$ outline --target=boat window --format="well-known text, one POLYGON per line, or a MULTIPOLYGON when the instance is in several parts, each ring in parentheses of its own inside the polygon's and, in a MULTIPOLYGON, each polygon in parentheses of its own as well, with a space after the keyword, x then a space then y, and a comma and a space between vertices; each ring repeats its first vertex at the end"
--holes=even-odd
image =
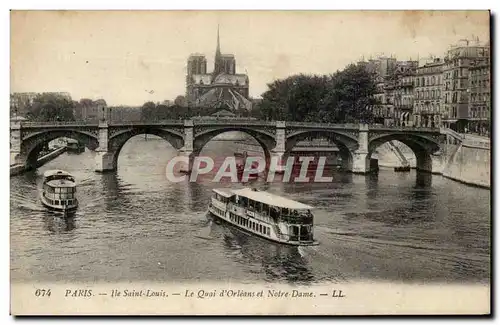
POLYGON ((54 203, 55 205, 59 205, 59 200, 55 200, 54 203))

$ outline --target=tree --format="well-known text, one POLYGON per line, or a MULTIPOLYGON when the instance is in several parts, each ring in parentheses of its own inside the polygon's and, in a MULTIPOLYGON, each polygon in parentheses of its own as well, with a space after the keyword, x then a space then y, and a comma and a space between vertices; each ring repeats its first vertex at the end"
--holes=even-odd
POLYGON ((76 104, 71 98, 55 93, 42 93, 35 97, 32 104, 30 118, 39 121, 75 121, 74 111, 76 104))
POLYGON ((374 96, 376 88, 373 75, 360 66, 351 65, 342 70, 330 75, 306 75, 302 74, 291 76, 285 79, 277 80, 268 85, 269 89, 262 96, 262 101, 257 108, 259 112, 252 112, 252 115, 263 119, 338 123, 355 122, 369 123, 373 121, 372 106, 376 103, 374 96))
POLYGON ((159 104, 158 106, 157 104, 155 111, 157 119, 161 120, 168 119, 172 119, 172 111, 171 111, 169 106, 163 104, 159 104))
POLYGON ((156 104, 153 102, 149 101, 149 102, 144 103, 142 107, 141 108, 141 120, 144 121, 150 121, 155 119, 157 114, 156 109, 156 104))
POLYGON ((174 101, 174 105, 183 107, 187 106, 186 98, 184 96, 180 95, 176 97, 174 101))
POLYGON ((322 110, 330 111, 333 107, 333 122, 346 123, 373 123, 373 113, 372 109, 376 102, 374 95, 376 92, 376 86, 374 80, 375 75, 367 71, 363 67, 355 65, 349 65, 345 69, 330 76, 329 90, 324 100, 322 110))

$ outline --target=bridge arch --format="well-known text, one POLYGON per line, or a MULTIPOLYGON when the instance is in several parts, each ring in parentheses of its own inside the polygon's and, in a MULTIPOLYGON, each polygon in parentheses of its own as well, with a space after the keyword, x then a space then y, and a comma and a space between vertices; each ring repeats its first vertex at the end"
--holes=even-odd
POLYGON ((379 146, 390 141, 398 141, 409 147, 414 153, 416 160, 416 166, 417 170, 428 171, 433 172, 433 160, 432 155, 440 151, 442 146, 434 139, 422 135, 403 133, 394 133, 392 134, 386 134, 377 136, 369 140, 367 158, 367 167, 372 155, 379 146))
POLYGON ((218 135, 228 132, 242 132, 249 135, 256 140, 263 150, 267 162, 270 160, 271 150, 275 148, 276 142, 274 135, 268 132, 245 127, 232 126, 230 127, 224 127, 201 131, 201 132, 195 134, 193 141, 193 153, 196 157, 198 155, 208 142, 218 135))
POLYGON ((152 127, 135 127, 133 128, 117 132, 110 137, 108 141, 108 152, 112 153, 113 157, 113 161, 112 163, 113 169, 116 169, 118 165, 118 158, 121 151, 124 145, 133 137, 139 135, 143 135, 148 134, 157 136, 163 139, 173 146, 174 148, 178 150, 183 147, 184 143, 184 139, 183 135, 176 131, 167 129, 152 127))
POLYGON ((353 136, 348 135, 334 131, 328 130, 319 130, 312 130, 300 131, 289 134, 286 138, 284 159, 286 160, 291 153, 292 150, 298 142, 313 138, 325 138, 334 143, 339 149, 339 153, 342 160, 342 168, 346 170, 351 170, 353 161, 352 152, 358 148, 359 146, 357 139, 353 136))
POLYGON ((33 169, 38 167, 37 161, 40 153, 43 149, 45 145, 49 143, 49 142, 58 138, 68 138, 73 139, 81 143, 90 150, 94 150, 100 146, 97 137, 94 135, 86 132, 71 130, 59 130, 55 129, 41 132, 37 132, 24 137, 21 144, 21 153, 20 157, 27 169, 33 169))

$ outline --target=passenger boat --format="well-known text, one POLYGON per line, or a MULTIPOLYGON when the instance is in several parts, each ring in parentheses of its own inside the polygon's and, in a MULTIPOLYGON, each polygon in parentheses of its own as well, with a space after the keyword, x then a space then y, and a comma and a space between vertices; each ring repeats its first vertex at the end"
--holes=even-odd
POLYGON ((215 221, 221 220, 234 226, 238 229, 244 232, 256 235, 274 242, 290 245, 299 246, 307 246, 318 245, 313 236, 313 221, 314 217, 311 211, 314 207, 267 192, 249 188, 244 188, 242 189, 213 189, 213 195, 208 210, 210 215, 215 221))
POLYGON ((78 201, 75 195, 76 193, 76 182, 74 177, 70 173, 60 170, 48 170, 43 175, 43 185, 41 199, 42 204, 49 209, 66 213, 73 212, 78 208, 78 201))
POLYGON ((71 139, 68 139, 66 144, 66 148, 67 152, 72 153, 81 153, 85 151, 85 146, 79 142, 75 140, 71 139))

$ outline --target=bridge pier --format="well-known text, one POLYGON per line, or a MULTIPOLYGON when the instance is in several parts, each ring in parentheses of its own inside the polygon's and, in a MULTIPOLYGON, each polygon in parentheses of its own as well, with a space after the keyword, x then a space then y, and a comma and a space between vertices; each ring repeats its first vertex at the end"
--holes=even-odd
POLYGON ((443 155, 439 154, 440 155, 430 155, 429 158, 425 159, 417 157, 417 164, 416 168, 417 170, 434 174, 442 174, 444 167, 444 162, 443 155))
POLYGON ((182 157, 181 161, 179 162, 180 166, 179 172, 183 173, 188 174, 192 172, 194 159, 195 158, 195 154, 193 151, 182 148, 178 153, 178 157, 182 157))
POLYGON ((276 151, 272 151, 270 155, 270 160, 266 165, 266 169, 267 171, 271 171, 278 174, 281 174, 285 172, 286 161, 285 158, 285 152, 276 151))
POLYGON ((352 165, 351 172, 357 174, 368 174, 370 171, 370 166, 368 156, 368 152, 359 152, 357 151, 352 154, 352 165))
POLYGON ((369 129, 367 124, 361 124, 359 130, 358 137, 358 141, 359 145, 358 149, 352 153, 352 167, 351 172, 358 174, 367 174, 370 170, 368 144, 368 133, 369 129))
POLYGON ((184 146, 180 149, 178 153, 178 157, 184 157, 180 163, 180 172, 188 174, 192 172, 194 159, 196 155, 194 151, 194 125, 192 120, 184 120, 184 146))
POLYGON ((95 162, 95 171, 101 173, 111 171, 115 171, 117 167, 116 165, 116 161, 114 153, 110 152, 108 152, 98 151, 97 153, 96 151, 95 162))
POLYGON ((106 120, 102 120, 104 121, 99 122, 98 131, 99 129, 98 137, 99 135, 99 147, 96 151, 95 162, 95 171, 100 173, 117 170, 117 157, 115 157, 116 153, 108 151, 108 137, 109 139, 108 130, 108 125, 106 120))
POLYGON ((17 117, 15 117, 10 120, 10 165, 25 164, 25 160, 21 153, 21 141, 22 143, 21 134, 21 120, 17 117))
POLYGON ((272 167, 272 171, 279 174, 284 173, 285 169, 286 161, 284 161, 285 156, 286 142, 286 122, 282 121, 277 121, 276 124, 276 136, 275 134, 276 145, 274 149, 270 153, 270 157, 271 161, 267 164, 266 169, 268 170, 272 167))

